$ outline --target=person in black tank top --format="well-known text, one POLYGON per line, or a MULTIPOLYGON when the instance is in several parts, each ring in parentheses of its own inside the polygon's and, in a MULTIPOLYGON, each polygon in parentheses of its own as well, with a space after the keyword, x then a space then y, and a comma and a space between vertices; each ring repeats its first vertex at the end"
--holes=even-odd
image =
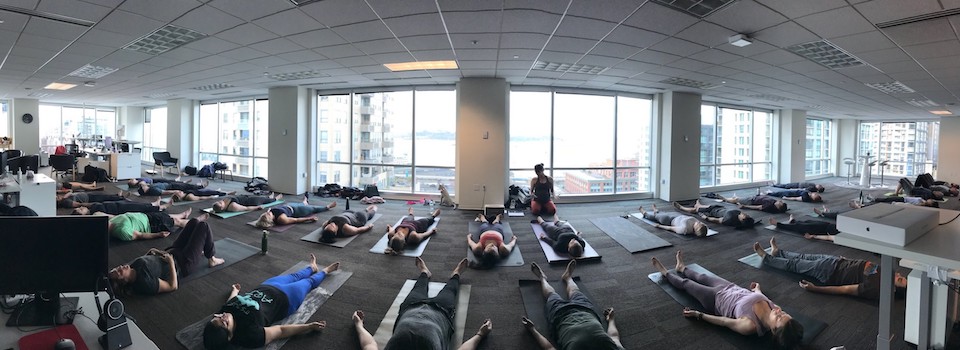
POLYGON ((391 254, 396 255, 402 252, 408 244, 412 246, 416 246, 436 232, 436 228, 426 231, 435 221, 440 214, 440 209, 434 210, 429 217, 416 219, 413 212, 413 207, 408 207, 408 213, 409 215, 403 218, 398 226, 394 227, 387 225, 387 231, 389 246, 385 251, 385 254, 391 254))
POLYGON ((555 195, 553 178, 544 174, 544 165, 541 163, 534 166, 535 172, 537 176, 531 180, 530 186, 532 198, 531 203, 531 212, 536 216, 548 216, 556 214, 557 209, 552 199, 555 195))
POLYGON ((375 216, 378 208, 374 205, 369 205, 364 212, 360 212, 346 211, 331 218, 322 225, 320 241, 327 243, 332 243, 338 238, 353 236, 370 231, 374 225, 366 223, 375 216))

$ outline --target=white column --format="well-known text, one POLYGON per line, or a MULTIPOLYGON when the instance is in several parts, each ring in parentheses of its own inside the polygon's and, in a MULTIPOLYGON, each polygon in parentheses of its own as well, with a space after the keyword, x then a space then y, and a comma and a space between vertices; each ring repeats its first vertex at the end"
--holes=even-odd
POLYGON ((779 178, 779 183, 800 182, 805 180, 805 156, 806 134, 806 111, 802 110, 789 109, 779 110, 780 116, 780 155, 778 164, 779 172, 779 178))
POLYGON ((457 85, 456 168, 456 200, 463 209, 482 209, 485 204, 497 204, 502 205, 507 195, 509 136, 509 85, 504 79, 494 78, 464 78, 457 85))
POLYGON ((674 201, 694 199, 699 197, 699 182, 701 122, 700 112, 701 108, 701 95, 683 92, 667 92, 662 95, 661 112, 660 169, 659 198, 668 201, 674 201))
POLYGON ((310 97, 307 88, 295 87, 274 87, 269 89, 269 125, 268 132, 269 143, 268 178, 271 188, 278 192, 287 193, 303 193, 308 189, 307 174, 309 147, 314 147, 309 138, 310 97))
MULTIPOLYGON (((199 105, 197 101, 184 99, 178 99, 174 100, 169 100, 167 106, 167 151, 170 152, 172 157, 178 158, 181 172, 183 166, 196 163, 192 157, 193 153, 195 136, 193 125, 199 111, 199 105)), ((220 137, 214 133, 206 135, 208 137, 220 137)))
POLYGON ((948 118, 941 118, 940 123, 939 147, 937 170, 934 176, 937 180, 952 182, 960 182, 960 164, 957 160, 960 155, 960 123, 960 118, 952 117, 948 118))

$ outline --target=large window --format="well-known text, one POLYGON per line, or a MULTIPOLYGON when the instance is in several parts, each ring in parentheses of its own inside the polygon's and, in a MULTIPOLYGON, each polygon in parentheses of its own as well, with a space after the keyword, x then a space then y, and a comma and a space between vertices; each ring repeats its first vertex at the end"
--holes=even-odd
MULTIPOLYGON (((858 157, 868 156, 870 160, 880 162, 887 161, 888 165, 883 171, 885 175, 902 176, 914 176, 925 173, 932 173, 938 160, 939 128, 939 122, 861 122, 859 126, 858 149, 858 157)), ((871 171, 878 173, 880 169, 875 168, 871 171)))
POLYGON ((102 146, 102 139, 107 136, 115 137, 116 125, 116 109, 112 107, 81 107, 41 104, 39 120, 41 148, 52 154, 57 146, 74 142, 84 148, 102 146))
POLYGON ((318 158, 315 185, 322 186, 327 183, 355 186, 377 185, 380 190, 411 193, 436 193, 439 184, 445 184, 450 191, 454 190, 455 162, 456 98, 454 90, 430 91, 408 91, 403 91, 330 95, 319 96, 317 119, 317 150, 318 158))
POLYGON ((827 120, 807 118, 806 123, 806 138, 805 161, 805 175, 809 176, 822 175, 828 174, 832 172, 832 156, 831 141, 832 121, 827 120))
POLYGON ((152 153, 166 151, 167 133, 167 107, 146 108, 145 113, 143 132, 143 140, 141 158, 144 161, 153 162, 152 153))
POLYGON ((509 158, 511 184, 529 186, 535 164, 544 163, 547 173, 554 178, 556 191, 561 194, 603 194, 649 192, 651 188, 651 150, 652 100, 647 98, 544 92, 512 91, 510 97, 510 131, 509 158))
POLYGON ((6 101, 0 101, 0 137, 13 137, 10 127, 10 104, 6 101))
POLYGON ((772 180, 773 116, 769 111, 722 106, 702 105, 701 113, 700 187, 705 187, 767 181, 772 180))
POLYGON ((225 163, 235 175, 246 177, 260 176, 268 178, 268 142, 269 102, 265 99, 211 103, 201 105, 199 121, 201 133, 199 142, 200 160, 200 165, 206 165, 216 161, 225 163))

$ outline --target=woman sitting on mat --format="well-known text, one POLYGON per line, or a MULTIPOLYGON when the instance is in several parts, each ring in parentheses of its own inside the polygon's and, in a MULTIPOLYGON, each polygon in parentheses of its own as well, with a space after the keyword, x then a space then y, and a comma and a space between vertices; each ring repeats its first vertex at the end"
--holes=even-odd
POLYGON ((472 233, 467 235, 467 241, 469 249, 473 252, 480 262, 480 266, 470 266, 473 267, 491 267, 497 264, 499 261, 508 257, 516 244, 517 239, 515 234, 509 243, 504 243, 503 228, 501 222, 502 214, 498 214, 492 222, 488 222, 486 217, 481 213, 473 220, 481 223, 479 229, 480 234, 477 242, 474 241, 472 233))
MULTIPOLYGON (((349 237, 370 231, 374 226, 367 222, 374 217, 378 209, 376 205, 369 205, 364 212, 356 212, 347 210, 340 214, 334 216, 326 221, 322 226, 320 242, 331 243, 335 242, 337 238, 349 237)), ((331 204, 335 205, 335 201, 331 204)))
POLYGON ((401 223, 395 227, 388 225, 387 230, 388 241, 389 247, 385 249, 385 254, 391 254, 396 255, 401 253, 407 245, 415 246, 419 244, 424 240, 436 233, 436 227, 427 231, 434 223, 436 219, 440 214, 440 209, 434 210, 429 217, 418 219, 415 218, 412 207, 408 207, 408 216, 402 218, 401 223))
POLYGON ((673 202, 674 207, 678 210, 688 213, 695 214, 699 214, 701 218, 710 222, 719 223, 723 225, 730 226, 740 229, 751 227, 756 223, 753 218, 737 209, 730 209, 721 205, 711 205, 707 206, 702 204, 697 200, 693 207, 684 207, 677 202, 673 202))
POLYGON ((730 198, 726 198, 718 194, 714 194, 714 198, 721 200, 728 203, 736 204, 738 208, 756 210, 771 213, 785 213, 788 209, 786 203, 776 197, 761 195, 753 196, 741 199, 735 196, 730 198))
POLYGON ((539 224, 544 232, 539 238, 550 245, 555 252, 568 255, 571 257, 578 258, 583 256, 586 243, 581 237, 580 232, 575 230, 567 221, 560 221, 557 216, 553 222, 544 221, 542 217, 538 216, 533 222, 539 224))
POLYGON ((703 237, 707 235, 708 231, 706 224, 698 220, 694 217, 674 212, 667 212, 661 213, 655 204, 652 206, 653 212, 649 213, 644 210, 642 206, 638 208, 644 219, 655 222, 654 227, 671 231, 681 235, 693 234, 699 237, 703 237))
MULTIPOLYGON (((770 238, 770 244, 771 250, 768 254, 757 241, 753 247, 757 255, 761 257, 763 265, 782 270, 804 275, 817 281, 821 285, 815 285, 805 280, 799 282, 800 287, 808 291, 817 293, 856 296, 869 299, 879 299, 880 283, 879 266, 867 260, 854 259, 824 254, 807 254, 785 251, 779 248, 774 238, 770 238)), ((907 279, 899 273, 895 273, 894 284, 899 292, 904 292, 907 286, 907 279)))
POLYGON ((117 195, 111 195, 99 193, 74 192, 57 195, 56 199, 57 207, 60 208, 77 208, 90 205, 91 203, 121 201, 126 201, 125 194, 129 194, 129 192, 125 193, 122 191, 117 195))
POLYGON ((822 202, 822 196, 817 192, 810 192, 806 190, 800 189, 795 190, 769 191, 768 190, 765 194, 769 196, 779 197, 785 200, 808 202, 822 202))
POLYGON ((113 237, 125 241, 151 239, 167 237, 176 227, 184 227, 187 223, 192 210, 189 208, 185 211, 178 214, 169 214, 162 212, 138 213, 127 213, 114 216, 109 219, 108 232, 113 237))
POLYGON ((223 212, 243 212, 264 209, 262 205, 282 200, 283 195, 271 193, 269 196, 243 195, 230 195, 213 203, 213 211, 218 213, 223 212))
POLYGON ((774 184, 770 186, 783 189, 803 189, 809 192, 819 192, 821 193, 825 191, 825 189, 823 185, 818 184, 810 182, 792 182, 794 183, 778 184, 774 184))
POLYGON ((152 247, 146 254, 135 259, 129 263, 115 267, 109 271, 108 275, 114 290, 125 294, 134 293, 142 295, 154 295, 178 290, 178 277, 185 277, 198 270, 201 266, 201 262, 206 261, 206 266, 212 267, 222 264, 224 260, 215 256, 215 248, 212 232, 205 220, 207 216, 202 215, 188 222, 171 247, 161 250, 152 247))
MULTIPOLYGON (((595 312, 593 303, 581 292, 573 279, 573 271, 576 266, 576 260, 571 260, 561 278, 566 287, 567 299, 562 298, 547 281, 546 276, 536 263, 532 263, 531 270, 541 283, 541 292, 546 301, 546 314, 548 322, 553 325, 558 346, 562 349, 602 349, 619 350, 624 348, 619 339, 619 333, 614 320, 614 308, 608 308, 604 310, 604 316, 609 325, 604 331, 599 315, 595 312)), ((550 341, 538 331, 535 324, 528 317, 522 317, 522 323, 527 330, 535 339, 543 350, 555 350, 550 341)))
POLYGON ((304 197, 301 203, 288 203, 279 205, 272 207, 261 215, 255 223, 255 226, 259 228, 267 228, 279 225, 287 225, 301 223, 310 223, 317 222, 318 218, 315 214, 327 211, 336 206, 336 201, 331 202, 325 206, 320 206, 310 205, 307 197, 304 197))
POLYGON ((84 206, 77 207, 71 213, 71 215, 110 215, 110 216, 133 212, 145 213, 150 212, 162 212, 168 208, 171 204, 162 204, 158 198, 155 202, 149 203, 130 201, 113 201, 98 203, 88 203, 84 206))
MULTIPOLYGON (((414 286, 402 303, 390 338, 383 348, 387 350, 404 350, 408 349, 429 350, 448 350, 451 339, 455 333, 454 320, 456 312, 460 282, 460 276, 467 264, 467 259, 462 259, 453 271, 449 280, 440 292, 435 297, 429 298, 428 293, 431 273, 421 258, 417 257, 415 261, 420 273, 414 286)), ((374 338, 364 327, 364 314, 362 310, 356 310, 353 315, 354 327, 358 335, 361 350, 375 350, 379 348, 374 338)), ((463 342, 457 349, 462 350, 475 350, 479 344, 492 330, 492 323, 490 319, 486 319, 475 335, 463 342)))
POLYGON ((686 268, 682 258, 682 253, 677 251, 675 272, 670 274, 655 256, 652 260, 653 265, 672 286, 684 291, 697 299, 709 314, 687 308, 683 310, 683 317, 693 318, 728 328, 742 335, 755 335, 762 336, 768 330, 772 333, 774 341, 782 348, 791 349, 799 345, 803 335, 802 325, 767 298, 760 290, 758 283, 752 281, 749 290, 736 285, 720 277, 706 275, 686 268))
POLYGON ((536 175, 531 181, 530 186, 532 199, 530 204, 533 215, 542 216, 554 215, 557 209, 552 199, 555 197, 553 178, 544 174, 544 166, 542 162, 534 167, 536 175))
POLYGON ((318 287, 327 274, 331 273, 339 268, 340 262, 333 263, 322 269, 317 265, 315 256, 310 253, 310 265, 292 274, 277 276, 268 279, 252 290, 241 295, 239 283, 233 284, 227 301, 204 328, 203 337, 203 344, 206 349, 224 349, 236 346, 247 348, 260 348, 276 340, 290 337, 312 331, 319 331, 325 328, 326 321, 312 322, 303 324, 271 325, 296 312, 310 291, 318 287))

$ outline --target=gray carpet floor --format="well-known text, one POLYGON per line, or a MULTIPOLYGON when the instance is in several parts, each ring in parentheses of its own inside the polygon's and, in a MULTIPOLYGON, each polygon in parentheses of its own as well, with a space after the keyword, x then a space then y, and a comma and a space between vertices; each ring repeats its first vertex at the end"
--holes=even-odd
MULTIPOLYGON (((697 263, 743 287, 756 280, 771 299, 829 324, 809 348, 824 349, 845 344, 847 349, 875 349, 878 309, 874 303, 859 302, 843 297, 820 295, 806 292, 785 276, 745 267, 736 260, 750 253, 753 242, 765 243, 775 235, 781 247, 793 250, 841 255, 852 258, 879 259, 870 253, 765 230, 762 225, 739 231, 711 224, 720 234, 709 238, 685 240, 657 230, 650 230, 674 246, 631 254, 590 222, 589 218, 619 216, 637 212, 638 206, 656 204, 663 210, 673 210, 669 203, 654 199, 583 204, 558 204, 560 218, 571 221, 603 257, 601 261, 581 263, 577 272, 600 308, 613 306, 623 343, 629 349, 736 349, 721 333, 730 331, 681 317, 681 307, 645 277, 654 270, 649 259, 656 256, 671 267, 676 250, 683 250, 688 262, 697 263)), ((249 288, 315 253, 322 265, 336 261, 355 274, 310 320, 327 320, 328 328, 320 334, 295 337, 283 349, 358 349, 350 314, 357 309, 365 310, 368 330, 374 332, 405 280, 418 275, 412 258, 367 253, 381 236, 387 224, 407 213, 406 201, 392 200, 378 206, 387 219, 378 221, 373 231, 362 235, 343 249, 300 241, 300 237, 316 228, 318 224, 302 224, 285 232, 271 234, 268 255, 250 258, 207 276, 181 284, 178 292, 152 297, 126 297, 127 310, 144 332, 162 349, 181 349, 174 336, 179 329, 219 309, 233 282, 249 288)), ((536 261, 553 280, 560 276, 564 266, 549 266, 527 222, 532 218, 529 213, 524 217, 505 218, 512 226, 526 263, 523 267, 501 267, 489 270, 470 270, 463 274, 463 283, 473 285, 465 335, 471 335, 486 317, 493 320, 494 330, 480 349, 536 349, 536 344, 519 323, 524 309, 516 281, 533 278, 529 264, 536 261)), ((435 274, 434 281, 444 281, 450 270, 465 254, 467 224, 478 212, 444 208, 439 228, 422 257, 435 274)), ((209 218, 216 238, 227 237, 259 247, 261 231, 244 224, 259 214, 250 213, 229 219, 209 218)), ((167 247, 177 237, 171 236, 160 240, 111 243, 110 265, 122 264, 154 247, 167 247)), ((841 208, 858 195, 860 190, 835 186, 844 178, 832 178, 821 181, 829 186, 824 194, 828 208, 841 208)), ((899 300, 894 307, 896 333, 903 332, 904 301, 899 300)), ((789 202, 790 212, 799 217, 811 212, 813 204, 789 202)), ((243 183, 212 181, 209 188, 242 191, 243 183)), ((173 213, 192 208, 195 213, 210 205, 210 200, 170 208, 173 213)), ((787 215, 748 211, 758 219, 776 218, 785 221, 787 215)), ((320 215, 322 220, 345 209, 344 200, 340 199, 336 208, 320 215)), ((897 337, 893 349, 916 348, 897 337)), ((953 197, 943 207, 958 209, 960 201, 953 197)), ((742 196, 755 194, 757 189, 734 190, 742 196)), ((429 207, 415 206, 415 214, 426 215, 429 207)), ((326 203, 333 199, 310 197, 313 204, 326 203)), ((876 195, 893 190, 880 188, 867 192, 876 195)), ((351 200, 352 209, 362 209, 360 202, 351 200)), ((298 196, 286 195, 287 201, 300 200, 298 196)), ((636 225, 645 225, 635 218, 627 218, 636 225)), ((108 193, 117 189, 107 186, 108 193)))

